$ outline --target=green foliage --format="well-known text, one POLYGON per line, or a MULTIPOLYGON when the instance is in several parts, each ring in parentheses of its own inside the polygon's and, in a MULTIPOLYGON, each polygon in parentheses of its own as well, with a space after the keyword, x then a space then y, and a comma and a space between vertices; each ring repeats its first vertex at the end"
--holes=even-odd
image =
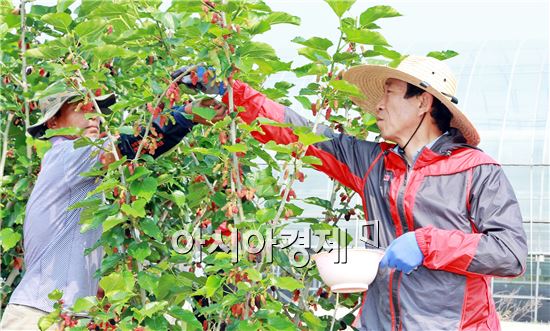
MULTIPOLYGON (((337 201, 337 192, 350 196, 352 192, 337 185, 330 200, 289 196, 288 202, 282 198, 304 168, 320 165, 321 159, 303 154, 306 147, 327 140, 310 128, 298 127, 262 118, 248 125, 236 119, 237 108, 230 116, 212 126, 196 125, 184 142, 174 150, 155 160, 148 154, 150 147, 144 148, 141 156, 134 160, 121 159, 105 169, 98 167, 83 175, 103 178, 101 184, 85 199, 69 208, 81 208, 82 232, 101 226, 103 233, 95 247, 102 246, 106 254, 96 275, 105 297, 80 297, 71 308, 57 304, 54 311, 39 323, 43 329, 57 322, 61 313, 88 313, 91 319, 84 319, 74 330, 83 330, 86 323, 116 323, 121 330, 132 330, 140 325, 150 330, 201 330, 203 326, 196 317, 205 316, 209 329, 216 329, 223 321, 229 330, 270 330, 325 329, 330 316, 318 316, 315 306, 332 309, 331 299, 319 298, 311 284, 319 278, 312 261, 304 268, 296 268, 289 262, 288 249, 273 248, 273 264, 280 267, 281 275, 274 274, 264 252, 257 257, 243 253, 235 263, 233 254, 220 251, 209 252, 202 246, 203 264, 190 254, 180 254, 173 248, 172 235, 182 230, 195 234, 201 231, 205 241, 214 236, 214 230, 256 230, 265 235, 271 227, 277 233, 294 221, 312 224, 312 228, 331 229, 352 209, 357 208, 357 217, 362 218, 361 209, 349 205, 349 200, 337 201), (295 144, 279 145, 272 141, 262 146, 251 135, 263 126, 292 127, 299 140, 295 144), (314 219, 301 219, 303 203, 320 207, 323 211, 314 219), (288 292, 293 293, 296 300, 281 300, 288 292)), ((21 236, 26 204, 40 168, 40 163, 51 144, 25 136, 25 107, 29 107, 29 123, 35 123, 41 117, 35 103, 41 98, 75 87, 116 94, 118 101, 110 115, 105 115, 103 129, 113 136, 120 133, 133 134, 137 126, 148 127, 151 116, 146 104, 171 103, 168 96, 160 98, 170 85, 169 73, 184 65, 206 63, 214 67, 218 81, 242 80, 284 105, 295 99, 305 113, 315 110, 317 124, 325 117, 325 124, 336 130, 362 138, 377 130, 374 118, 357 108, 348 97, 362 95, 357 87, 341 80, 341 71, 360 63, 398 63, 404 56, 390 47, 375 23, 378 19, 399 16, 390 6, 374 6, 359 14, 349 10, 355 1, 326 1, 333 10, 341 28, 341 38, 287 36, 289 40, 303 46, 297 53, 308 61, 300 67, 280 60, 272 46, 253 38, 277 24, 300 25, 300 19, 288 13, 274 12, 263 1, 173 1, 168 9, 160 10, 161 1, 106 1, 84 0, 72 7, 73 1, 59 1, 53 6, 29 4, 25 22, 27 49, 25 53, 27 89, 22 88, 22 58, 19 46, 21 16, 8 0, 0 4, 0 77, 0 134, 7 136, 7 148, 0 147, 5 166, 0 176, 0 205, 2 260, 1 278, 16 280, 3 288, 3 306, 21 277, 16 266, 22 256, 21 236), (310 83, 296 95, 288 95, 293 84, 283 81, 268 89, 263 84, 270 75, 290 70, 310 83)), ((215 117, 211 108, 194 108, 194 113, 207 119, 215 117)), ((74 129, 48 130, 46 136, 79 134, 74 129)), ((182 87, 182 100, 204 97, 182 87)), ((359 295, 352 295, 342 303, 351 308, 357 306, 359 295)), ((437 58, 449 58, 457 53, 446 51, 428 54, 437 58)), ((74 144, 83 147, 95 142, 81 138, 74 144)), ((50 299, 59 300, 63 294, 55 292, 50 299)), ((223 237, 226 246, 231 246, 231 238, 223 237)))

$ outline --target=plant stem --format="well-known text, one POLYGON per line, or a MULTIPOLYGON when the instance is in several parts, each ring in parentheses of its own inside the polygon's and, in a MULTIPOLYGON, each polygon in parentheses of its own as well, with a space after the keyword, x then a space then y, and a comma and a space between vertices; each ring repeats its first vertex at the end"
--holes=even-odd
MULTIPOLYGON (((118 153, 118 150, 115 144, 115 139, 110 132, 109 128, 107 124, 105 124, 107 136, 112 148, 112 153, 116 161, 120 160, 118 153)), ((86 92, 92 102, 97 113, 102 114, 100 109, 91 91, 86 87, 86 92)), ((119 165, 118 170, 121 176, 121 181, 122 185, 126 187, 128 192, 129 192, 124 173, 121 165, 119 165)), ((140 294, 141 304, 144 306, 146 303, 146 294, 144 289, 140 287, 140 294)), ((134 237, 137 242, 141 242, 139 235, 139 230, 132 223, 134 233, 134 237)), ((77 69, 76 74, 83 83, 85 80, 79 69, 77 69)), ((143 271, 143 264, 136 260, 137 267, 139 271, 143 271)), ((130 196, 128 193, 126 196, 126 203, 129 204, 130 202, 130 196)), ((73 54, 70 49, 71 54, 73 54)))
MULTIPOLYGON (((169 86, 165 89, 161 95, 157 97, 153 109, 155 109, 159 106, 162 99, 166 94, 171 85, 177 82, 183 77, 190 72, 195 70, 198 66, 190 66, 186 71, 182 73, 170 82, 169 86)), ((144 145, 145 141, 148 136, 150 128, 154 119, 152 113, 145 130, 145 132, 140 143, 135 156, 132 162, 136 164, 144 145)))
POLYGON ((169 209, 173 206, 173 202, 171 201, 170 201, 166 204, 165 208, 166 208, 163 212, 163 213, 159 219, 158 224, 161 225, 167 217, 169 213, 169 209))
MULTIPOLYGON (((335 202, 336 196, 336 194, 340 187, 338 183, 337 182, 333 180, 332 183, 332 187, 330 201, 330 206, 332 206, 333 207, 335 202)), ((332 212, 327 212, 327 214, 325 216, 325 222, 328 222, 329 220, 329 215, 332 215, 332 212)))
MULTIPOLYGON (((3 180, 5 164, 8 148, 8 137, 9 131, 14 115, 12 112, 8 113, 8 114, 5 128, 2 134, 2 152, 0 160, 0 188, 1 188, 3 184, 3 180)), ((1 218, 0 220, 0 230, 1 228, 1 218)))
MULTIPOLYGON (((29 135, 27 131, 30 125, 30 114, 29 104, 25 97, 28 92, 28 87, 26 69, 27 65, 25 53, 26 53, 26 42, 25 38, 26 32, 26 19, 25 0, 21 0, 20 6, 21 28, 20 26, 21 32, 20 40, 21 42, 21 61, 22 65, 21 72, 21 84, 23 91, 23 100, 25 111, 25 135, 28 136, 29 135)), ((29 176, 32 172, 32 146, 27 143, 26 146, 26 154, 29 164, 27 169, 27 173, 29 176)))
MULTIPOLYGON (((283 196, 281 204, 274 219, 273 218, 272 224, 277 224, 284 210, 285 204, 286 206, 286 201, 290 192, 290 188, 291 188, 295 180, 294 172, 293 174, 288 173, 289 175, 285 184, 285 192, 283 196)), ((320 110, 316 115, 312 131, 315 133, 320 119, 320 110)), ((294 158, 295 166, 296 169, 296 160, 301 158, 307 153, 307 147, 304 151, 300 152, 298 157, 294 158)), ((284 170, 284 171, 288 170, 288 165, 284 170)))
MULTIPOLYGON (((341 31, 339 39, 337 45, 335 54, 334 53, 333 58, 334 59, 334 55, 335 55, 340 51, 340 46, 343 39, 343 31, 341 31)), ((331 64, 330 71, 328 72, 332 72, 334 68, 335 63, 332 59, 331 64)))
MULTIPOLYGON (((7 119, 6 126, 3 133, 2 134, 2 149, 0 161, 0 190, 3 184, 3 179, 5 163, 7 154, 8 140, 8 135, 11 124, 14 115, 11 111, 10 113, 8 113, 7 119)), ((0 216, 0 231, 2 228, 2 219, 0 216)), ((0 264, 0 273, 2 269, 2 267, 1 262, 0 264)), ((0 251, 0 259, 1 261, 2 254, 0 251)), ((0 286, 4 286, 1 283, 0 286)), ((0 300, 0 304, 1 302, 3 300, 0 300)), ((1 305, 0 308, 1 310, 1 305)))
MULTIPOLYGON (((285 193, 281 204, 279 208, 276 216, 273 221, 273 224, 276 224, 282 214, 291 187, 294 181, 294 176, 289 176, 285 185, 285 193)), ((320 117, 321 111, 319 110, 316 115, 314 123, 312 130, 313 133, 316 133, 318 125, 320 121, 320 117)), ((343 39, 343 32, 341 32, 338 43, 335 55, 339 51, 340 45, 343 39)), ((334 68, 335 63, 333 55, 333 59, 331 62, 330 72, 332 72, 334 68)), ((302 158, 305 154, 307 149, 302 152, 298 158, 302 158)))
MULTIPOLYGON (((213 185, 206 176, 203 175, 205 182, 209 189, 212 194, 215 194, 215 191, 213 185)), ((190 153, 194 163, 198 166, 200 164, 194 152, 192 152, 190 153)), ((184 144, 188 145, 186 146, 190 148, 191 148, 187 141, 184 138, 184 144)))
MULTIPOLYGON (((350 195, 343 208, 345 208, 344 209, 348 207, 352 197, 355 195, 355 192, 352 192, 350 195)), ((344 214, 343 212, 339 212, 341 213, 339 214, 334 222, 333 226, 335 226, 339 221, 344 214)))
MULTIPOLYGON (((232 153, 232 162, 233 174, 231 177, 231 186, 232 192, 236 194, 236 203, 239 213, 239 219, 234 215, 234 221, 236 226, 240 221, 244 221, 244 213, 241 200, 238 196, 238 194, 242 189, 242 184, 240 178, 239 163, 236 151, 232 153)), ((227 86, 227 90, 229 102, 229 113, 235 113, 234 96, 233 87, 228 82, 227 86)), ((235 145, 237 136, 236 121, 236 115, 230 123, 230 138, 233 145, 235 145)), ((232 66, 229 46, 226 40, 223 44, 223 49, 229 64, 232 66)), ((228 24, 226 16, 223 11, 221 14, 223 24, 227 26, 228 24)), ((227 0, 221 1, 225 6, 227 0)))
POLYGON ((336 315, 339 303, 339 293, 336 293, 336 301, 334 310, 331 324, 330 331, 333 331, 335 324, 336 319, 336 315))
MULTIPOLYGON (((242 202, 237 193, 242 191, 242 185, 240 179, 240 169, 237 155, 234 151, 232 154, 232 162, 233 174, 231 177, 231 181, 232 191, 237 194, 236 200, 239 213, 240 221, 244 221, 244 214, 242 206, 242 202)), ((236 117, 232 119, 230 126, 230 138, 233 145, 236 144, 236 117)), ((231 114, 235 111, 233 90, 232 86, 228 86, 229 100, 229 110, 231 114)), ((234 223, 238 225, 238 222, 234 223)))

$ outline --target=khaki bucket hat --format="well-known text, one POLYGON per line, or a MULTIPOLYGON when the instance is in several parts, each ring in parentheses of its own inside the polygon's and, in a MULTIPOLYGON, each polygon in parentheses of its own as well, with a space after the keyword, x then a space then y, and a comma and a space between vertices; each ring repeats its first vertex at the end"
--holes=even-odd
POLYGON ((452 114, 451 127, 457 128, 464 136, 468 144, 476 146, 480 143, 480 137, 474 126, 460 110, 457 106, 458 102, 456 95, 456 78, 450 69, 444 62, 431 57, 415 56, 408 56, 395 68, 379 65, 361 65, 350 68, 343 76, 345 80, 358 86, 365 97, 352 97, 353 101, 364 110, 374 114, 376 110, 376 105, 383 96, 385 83, 388 78, 398 79, 416 86, 426 91, 442 102, 452 114))
MULTIPOLYGON (((84 90, 79 90, 70 89, 66 91, 48 96, 39 100, 39 106, 42 115, 38 122, 28 128, 28 132, 33 138, 44 139, 42 137, 45 133, 47 129, 46 122, 55 116, 61 108, 66 102, 73 102, 82 100, 87 92, 84 90)), ((106 95, 94 97, 103 114, 108 114, 112 111, 108 107, 114 104, 116 101, 115 95, 111 93, 106 95)))

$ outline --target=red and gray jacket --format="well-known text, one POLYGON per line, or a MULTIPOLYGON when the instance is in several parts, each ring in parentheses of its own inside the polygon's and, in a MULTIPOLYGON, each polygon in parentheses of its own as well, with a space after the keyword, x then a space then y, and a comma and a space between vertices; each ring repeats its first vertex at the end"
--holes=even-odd
MULTIPOLYGON (((432 147, 422 149, 412 167, 408 168, 407 163, 391 144, 365 141, 343 134, 336 134, 326 126, 318 126, 318 132, 332 139, 308 147, 307 154, 318 157, 323 163, 315 167, 361 195, 366 220, 380 220, 379 241, 381 247, 387 247, 391 241, 408 231, 414 231, 424 258, 423 265, 408 275, 392 269, 380 269, 376 278, 365 294, 357 325, 362 330, 500 330, 500 325, 490 289, 491 276, 512 277, 522 274, 525 269, 527 246, 519 206, 511 186, 498 163, 478 149, 468 146, 458 130, 452 129, 436 141, 432 147)), ((234 105, 246 108, 239 116, 248 123, 260 117, 301 126, 312 126, 309 122, 290 109, 271 100, 242 82, 236 81, 234 85, 234 105)), ((292 129, 263 125, 263 133, 254 132, 253 137, 262 142, 274 141, 282 145, 298 141, 292 129)), ((227 93, 222 100, 227 103, 227 93)))

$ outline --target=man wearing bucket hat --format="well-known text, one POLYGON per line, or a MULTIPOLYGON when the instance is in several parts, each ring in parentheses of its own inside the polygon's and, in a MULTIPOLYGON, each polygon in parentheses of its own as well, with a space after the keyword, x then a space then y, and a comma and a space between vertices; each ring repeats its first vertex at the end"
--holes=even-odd
MULTIPOLYGON (((73 145, 77 136, 56 136, 50 139, 52 146, 44 156, 38 177, 27 204, 23 235, 25 256, 24 261, 26 270, 21 281, 14 291, 2 318, 0 330, 37 330, 38 319, 53 310, 53 301, 48 298, 48 294, 56 289, 62 290, 65 305, 71 307, 77 298, 96 295, 99 281, 93 275, 100 266, 103 253, 101 246, 85 256, 85 250, 92 247, 102 235, 101 227, 80 234, 80 209, 66 210, 70 206, 83 199, 100 183, 95 177, 82 177, 81 173, 89 171, 100 160, 105 165, 115 160, 113 154, 91 145, 77 148, 73 145)), ((47 129, 75 128, 81 129, 81 135, 97 140, 101 131, 98 116, 91 116, 86 113, 96 113, 91 103, 87 102, 86 91, 70 90, 39 100, 42 118, 27 130, 34 138, 44 139, 47 129)), ((175 107, 171 113, 176 122, 168 121, 163 125, 154 121, 155 134, 152 138, 156 139, 157 148, 151 155, 157 157, 174 147, 192 128, 195 122, 207 123, 196 114, 192 121, 183 115, 191 112, 192 105, 175 107)), ((122 134, 115 143, 119 154, 133 159, 144 132, 138 136, 122 134)), ((109 107, 115 103, 115 94, 94 97, 102 113, 110 113, 109 107)), ((216 113, 213 122, 222 119, 226 113, 226 107, 214 106, 216 113)), ((207 100, 199 102, 202 107, 211 107, 213 102, 207 100)), ((104 147, 109 148, 108 140, 103 142, 104 147)))
MULTIPOLYGON (((408 56, 396 69, 377 65, 359 65, 347 71, 342 78, 360 87, 365 97, 352 99, 358 105, 375 116, 384 142, 379 143, 361 140, 345 134, 336 134, 326 126, 318 126, 317 132, 331 139, 310 146, 306 154, 318 157, 323 163, 314 167, 355 191, 361 196, 366 219, 379 221, 378 245, 386 250, 376 278, 363 297, 363 304, 355 324, 360 330, 500 330, 500 324, 491 295, 490 282, 492 276, 514 277, 524 273, 527 253, 527 246, 519 206, 512 188, 498 163, 477 148, 480 138, 475 128, 457 106, 456 80, 449 67, 441 61, 428 57, 408 56)), ((234 105, 246 108, 238 114, 247 124, 260 117, 299 126, 312 126, 309 122, 292 110, 269 99, 242 82, 234 81, 234 105)), ((262 133, 252 133, 261 143, 273 140, 282 145, 298 141, 291 128, 262 125, 262 133)), ((217 90, 200 84, 194 85, 183 79, 186 85, 204 90, 217 90)), ((222 101, 229 101, 226 93, 222 101)))

